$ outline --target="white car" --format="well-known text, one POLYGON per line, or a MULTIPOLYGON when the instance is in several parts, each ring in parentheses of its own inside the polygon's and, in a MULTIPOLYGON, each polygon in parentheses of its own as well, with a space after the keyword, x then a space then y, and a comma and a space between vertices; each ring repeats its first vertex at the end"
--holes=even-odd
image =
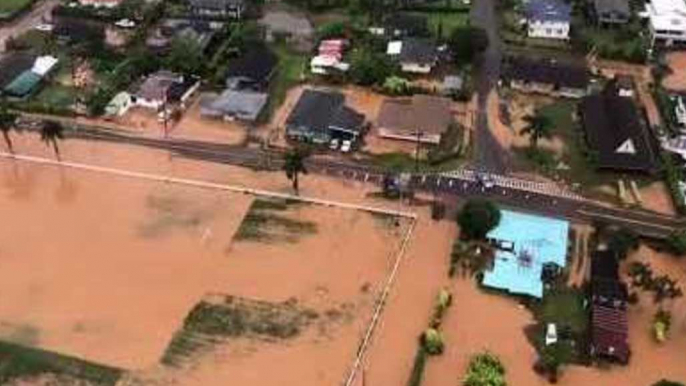
POLYGON ((348 153, 351 149, 351 146, 352 144, 350 140, 344 140, 342 143, 340 150, 344 153, 348 153))
POLYGON ((133 20, 127 19, 123 19, 116 22, 115 21, 115 25, 121 28, 133 28, 137 25, 136 24, 133 20))
POLYGON ((339 145, 339 139, 335 138, 331 140, 329 148, 332 150, 337 150, 339 145))
POLYGON ((54 30, 54 26, 50 24, 40 24, 36 26, 35 25, 34 29, 43 32, 51 32, 54 30))
POLYGON ((547 324, 545 339, 545 345, 548 346, 557 343, 558 339, 557 331, 556 326, 554 323, 547 324))

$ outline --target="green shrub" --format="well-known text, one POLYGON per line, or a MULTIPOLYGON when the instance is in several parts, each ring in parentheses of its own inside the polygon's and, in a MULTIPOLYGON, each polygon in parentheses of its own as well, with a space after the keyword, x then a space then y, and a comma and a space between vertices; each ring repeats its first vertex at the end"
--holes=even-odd
POLYGON ((438 330, 433 328, 428 328, 423 334, 421 340, 422 345, 427 354, 432 355, 439 355, 443 353, 444 349, 444 343, 442 334, 438 330))
POLYGON ((497 357, 489 353, 483 353, 475 356, 470 361, 465 379, 463 383, 464 386, 507 386, 507 383, 505 379, 505 368, 497 357))
POLYGON ((674 254, 681 256, 686 255, 686 230, 676 230, 670 234, 666 241, 668 249, 674 254))
POLYGON ((452 303, 452 294, 446 288, 442 288, 437 295, 436 302, 430 325, 433 328, 437 329, 441 324, 445 312, 449 307, 452 303))
POLYGON ((671 325, 671 315, 668 311, 662 310, 658 310, 654 317, 653 330, 655 338, 659 343, 663 343, 667 340, 667 336, 671 325))

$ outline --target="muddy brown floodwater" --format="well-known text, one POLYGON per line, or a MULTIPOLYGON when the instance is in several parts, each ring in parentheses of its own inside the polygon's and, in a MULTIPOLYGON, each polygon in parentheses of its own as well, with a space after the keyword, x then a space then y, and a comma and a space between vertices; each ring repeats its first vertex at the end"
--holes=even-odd
POLYGON ((257 385, 302 384, 333 384, 341 382, 352 363, 361 338, 369 322, 376 299, 392 267, 410 220, 394 220, 351 210, 308 205, 290 205, 286 211, 289 223, 311 224, 314 230, 286 240, 233 240, 254 198, 248 196, 100 174, 62 167, 44 166, 3 159, 0 163, 0 210, 3 220, 0 242, 0 338, 135 371, 137 378, 159 382, 160 378, 189 385, 222 385, 229 381, 257 385), (209 294, 223 294, 273 303, 291 301, 320 315, 316 323, 295 338, 286 341, 243 338, 222 340, 213 350, 201 353, 182 368, 167 369, 158 364, 168 344, 192 307, 209 294))

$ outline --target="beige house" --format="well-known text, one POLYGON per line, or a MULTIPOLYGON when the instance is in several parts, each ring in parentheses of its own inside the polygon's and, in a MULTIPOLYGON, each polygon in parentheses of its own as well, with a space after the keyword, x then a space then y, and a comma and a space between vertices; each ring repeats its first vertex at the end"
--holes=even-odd
POLYGON ((438 144, 442 136, 453 122, 453 117, 451 109, 451 100, 447 98, 425 95, 415 95, 407 98, 386 99, 380 109, 376 123, 378 135, 384 138, 434 144, 438 144))

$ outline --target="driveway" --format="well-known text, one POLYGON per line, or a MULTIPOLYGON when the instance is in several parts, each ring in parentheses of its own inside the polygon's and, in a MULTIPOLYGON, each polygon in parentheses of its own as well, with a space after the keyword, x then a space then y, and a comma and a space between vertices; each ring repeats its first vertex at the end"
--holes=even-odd
POLYGON ((0 27, 0 52, 4 52, 6 41, 11 37, 16 37, 42 23, 44 17, 49 18, 52 11, 59 3, 59 0, 45 0, 36 4, 31 11, 25 14, 19 18, 7 24, 0 27))
POLYGON ((478 26, 486 30, 489 40, 489 46, 478 61, 477 65, 476 88, 478 99, 478 104, 475 128, 475 142, 476 146, 475 153, 475 161, 478 168, 501 174, 507 174, 511 168, 510 154, 502 148, 491 132, 487 109, 490 94, 495 91, 500 76, 502 52, 502 44, 499 38, 498 27, 498 19, 495 13, 496 0, 481 0, 472 2, 471 13, 470 17, 472 25, 478 26))

